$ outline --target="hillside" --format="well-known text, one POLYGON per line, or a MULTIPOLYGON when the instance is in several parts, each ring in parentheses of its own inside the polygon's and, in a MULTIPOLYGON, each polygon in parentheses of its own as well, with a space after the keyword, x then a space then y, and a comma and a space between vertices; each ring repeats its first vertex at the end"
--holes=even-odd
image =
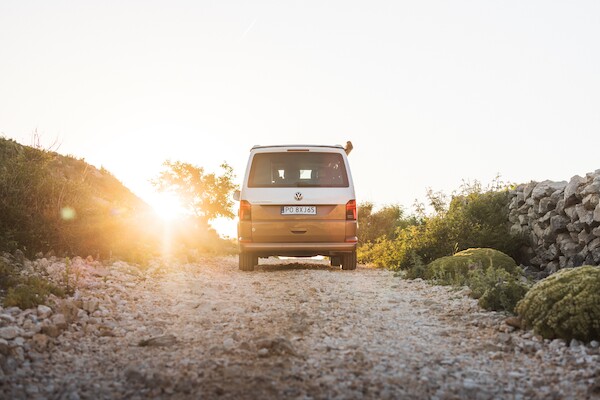
POLYGON ((134 249, 126 244, 143 235, 141 227, 147 224, 152 215, 150 207, 127 188, 107 170, 97 168, 80 159, 37 148, 22 145, 12 140, 0 138, 0 227, 0 251, 12 251, 19 249, 32 256, 40 252, 45 254, 52 251, 58 255, 91 255, 95 257, 130 256, 134 249))

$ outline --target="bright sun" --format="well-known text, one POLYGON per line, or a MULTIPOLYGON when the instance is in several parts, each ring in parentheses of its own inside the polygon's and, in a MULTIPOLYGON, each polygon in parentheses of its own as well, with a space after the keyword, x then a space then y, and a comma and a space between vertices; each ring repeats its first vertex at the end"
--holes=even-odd
POLYGON ((163 193, 156 193, 153 197, 149 202, 159 217, 165 221, 173 221, 179 218, 184 215, 186 211, 179 200, 177 196, 171 193, 161 192, 163 193))

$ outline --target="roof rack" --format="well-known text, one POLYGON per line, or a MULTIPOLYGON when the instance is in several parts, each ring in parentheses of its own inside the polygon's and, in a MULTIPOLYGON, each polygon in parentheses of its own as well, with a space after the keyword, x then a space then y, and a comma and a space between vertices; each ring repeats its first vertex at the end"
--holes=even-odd
POLYGON ((321 145, 301 144, 291 144, 287 145, 256 145, 252 147, 252 149, 265 148, 271 148, 292 147, 308 147, 327 148, 333 148, 344 149, 344 147, 338 144, 339 145, 321 145))

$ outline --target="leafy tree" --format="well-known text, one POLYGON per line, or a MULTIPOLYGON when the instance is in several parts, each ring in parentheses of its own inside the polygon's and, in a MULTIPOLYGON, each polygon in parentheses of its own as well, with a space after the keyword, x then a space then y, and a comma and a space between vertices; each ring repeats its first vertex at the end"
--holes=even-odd
POLYGON ((411 223, 404 215, 404 211, 401 206, 394 204, 390 205, 386 205, 377 211, 373 211, 375 205, 371 202, 362 202, 358 208, 358 219, 359 223, 358 236, 360 243, 374 242, 379 238, 383 238, 394 239, 397 235, 398 228, 404 228, 411 223))
POLYGON ((170 192, 177 195, 186 209, 201 221, 206 223, 218 217, 234 218, 235 214, 232 210, 233 202, 231 195, 236 186, 233 182, 234 176, 232 167, 225 163, 220 165, 224 173, 218 177, 215 173, 206 173, 204 168, 180 161, 173 162, 168 160, 162 164, 166 169, 161 171, 157 179, 152 180, 152 184, 161 192, 170 192))

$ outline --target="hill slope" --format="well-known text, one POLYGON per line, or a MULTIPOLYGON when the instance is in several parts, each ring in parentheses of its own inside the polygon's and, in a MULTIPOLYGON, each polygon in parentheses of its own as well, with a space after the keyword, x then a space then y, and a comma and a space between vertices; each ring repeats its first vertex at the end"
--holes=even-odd
POLYGON ((146 248, 149 238, 142 228, 151 223, 152 213, 150 207, 128 189, 110 173, 70 156, 64 156, 54 152, 22 145, 12 140, 0 138, 0 237, 0 251, 12 251, 18 248, 31 255, 41 252, 53 251, 58 255, 89 255, 105 258, 112 256, 131 258, 136 253, 144 250, 138 244, 144 242, 146 248))

